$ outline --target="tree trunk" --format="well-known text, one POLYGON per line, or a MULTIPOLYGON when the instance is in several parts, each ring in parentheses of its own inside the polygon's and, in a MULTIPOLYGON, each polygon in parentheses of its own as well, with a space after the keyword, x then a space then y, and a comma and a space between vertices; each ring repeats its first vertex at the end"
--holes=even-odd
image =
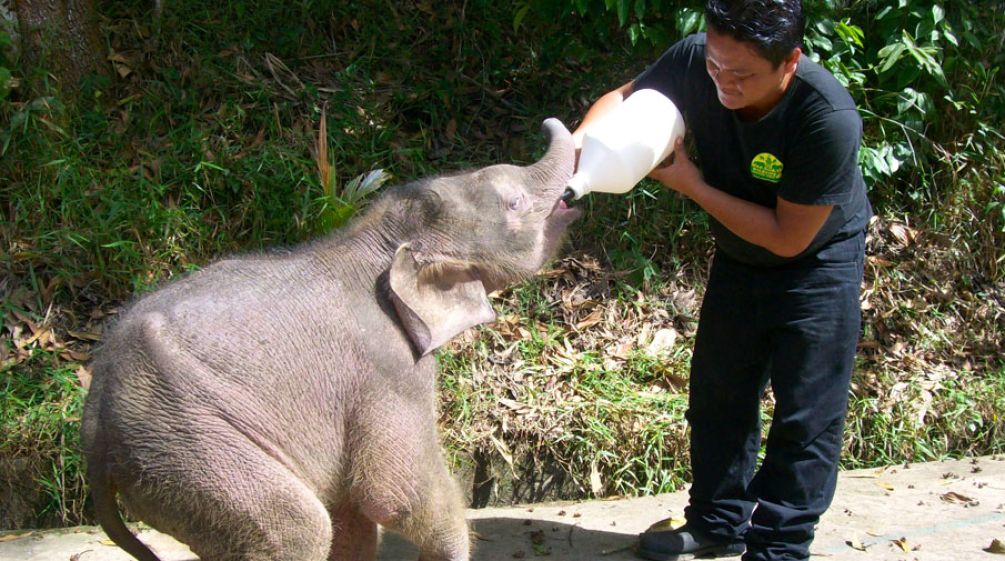
POLYGON ((99 33, 93 0, 14 0, 14 8, 18 18, 21 32, 22 58, 27 69, 26 76, 30 83, 35 69, 42 68, 55 78, 59 90, 74 91, 83 78, 90 72, 106 72, 104 50, 99 33))

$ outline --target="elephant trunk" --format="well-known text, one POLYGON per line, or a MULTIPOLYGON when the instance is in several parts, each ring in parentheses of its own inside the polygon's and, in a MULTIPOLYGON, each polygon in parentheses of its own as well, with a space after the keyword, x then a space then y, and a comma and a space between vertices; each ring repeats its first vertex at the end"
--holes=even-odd
POLYGON ((575 149, 571 134, 563 124, 557 118, 550 118, 545 120, 542 127, 549 138, 549 146, 543 157, 537 162, 525 168, 531 185, 542 185, 545 192, 560 191, 572 176, 574 170, 575 156, 575 149))

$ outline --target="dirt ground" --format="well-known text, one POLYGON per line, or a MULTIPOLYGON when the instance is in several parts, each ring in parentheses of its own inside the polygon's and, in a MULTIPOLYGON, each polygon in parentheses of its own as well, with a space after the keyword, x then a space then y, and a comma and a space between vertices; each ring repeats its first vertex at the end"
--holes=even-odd
MULTIPOLYGON (((1005 457, 985 457, 969 459, 842 472, 833 506, 821 520, 812 550, 813 557, 837 561, 993 561, 1005 558, 1005 457)), ((540 559, 544 561, 637 560, 632 550, 637 534, 659 519, 681 518, 688 495, 684 492, 633 499, 613 499, 472 510, 468 514, 476 535, 473 561, 510 561, 516 559, 540 559)), ((0 533, 0 561, 125 561, 131 559, 95 528, 83 527, 56 531, 0 533)), ((156 551, 163 561, 187 561, 197 559, 185 546, 150 529, 142 529, 139 536, 156 551)), ((418 550, 400 537, 388 534, 382 540, 379 561, 416 560, 418 550)))

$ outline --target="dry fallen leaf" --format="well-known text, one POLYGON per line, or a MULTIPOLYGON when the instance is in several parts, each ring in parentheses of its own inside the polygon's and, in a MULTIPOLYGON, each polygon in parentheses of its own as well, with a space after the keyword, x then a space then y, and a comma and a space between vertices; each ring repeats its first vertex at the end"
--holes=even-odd
POLYGON ((907 541, 906 536, 899 539, 891 540, 894 544, 898 546, 903 552, 910 552, 911 549, 907 541))
POLYGON ((82 366, 77 369, 75 373, 82 388, 85 389, 89 389, 92 378, 91 370, 84 366, 82 366))
POLYGON ((99 332, 93 331, 81 331, 67 330, 67 334, 76 339, 85 341, 89 341, 100 342, 103 335, 99 332))
POLYGON ((598 467, 597 462, 593 461, 591 464, 590 483, 591 491, 594 495, 600 495, 603 489, 603 484, 598 467))
POLYGON ((947 492, 939 497, 945 502, 963 504, 967 506, 978 506, 979 501, 964 495, 954 492, 947 492))
POLYGON ((121 78, 127 78, 132 72, 132 70, 128 63, 129 62, 128 58, 121 54, 112 52, 107 58, 112 64, 121 78))
POLYGON ((893 223, 889 225, 888 232, 902 244, 906 246, 911 244, 917 237, 917 231, 902 223, 893 223))
POLYGON ((844 543, 850 547, 856 550, 861 551, 866 551, 867 546, 857 539, 848 540, 844 543))
POLYGON ((7 542, 12 541, 32 535, 33 531, 21 534, 11 534, 0 536, 0 542, 7 542))
POLYGON ((582 320, 576 323, 574 328, 577 332, 587 328, 598 324, 603 321, 603 309, 597 308, 582 320))
POLYGON ((60 357, 68 361, 85 362, 89 361, 91 357, 90 353, 81 351, 77 351, 72 349, 65 349, 60 353, 60 357))
POLYGON ((650 355, 657 356, 661 356, 671 353, 677 338, 677 332, 672 329, 663 328, 656 331, 653 336, 647 347, 647 351, 650 355))

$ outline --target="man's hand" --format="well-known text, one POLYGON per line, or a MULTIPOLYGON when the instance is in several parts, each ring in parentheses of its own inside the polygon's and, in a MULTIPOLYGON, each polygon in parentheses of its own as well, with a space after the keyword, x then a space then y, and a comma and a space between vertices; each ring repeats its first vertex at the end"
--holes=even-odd
POLYGON ((660 182, 665 186, 678 192, 685 196, 692 197, 694 192, 703 181, 700 171, 689 158, 684 147, 683 138, 678 138, 675 143, 674 149, 670 156, 656 168, 650 172, 648 176, 660 182))
POLYGON ((809 245, 831 212, 832 207, 828 205, 807 205, 795 204, 778 197, 775 207, 770 208, 738 198, 705 183, 698 169, 687 156, 682 140, 678 139, 668 165, 654 169, 649 176, 692 200, 727 228, 740 237, 783 257, 797 256, 809 245))

